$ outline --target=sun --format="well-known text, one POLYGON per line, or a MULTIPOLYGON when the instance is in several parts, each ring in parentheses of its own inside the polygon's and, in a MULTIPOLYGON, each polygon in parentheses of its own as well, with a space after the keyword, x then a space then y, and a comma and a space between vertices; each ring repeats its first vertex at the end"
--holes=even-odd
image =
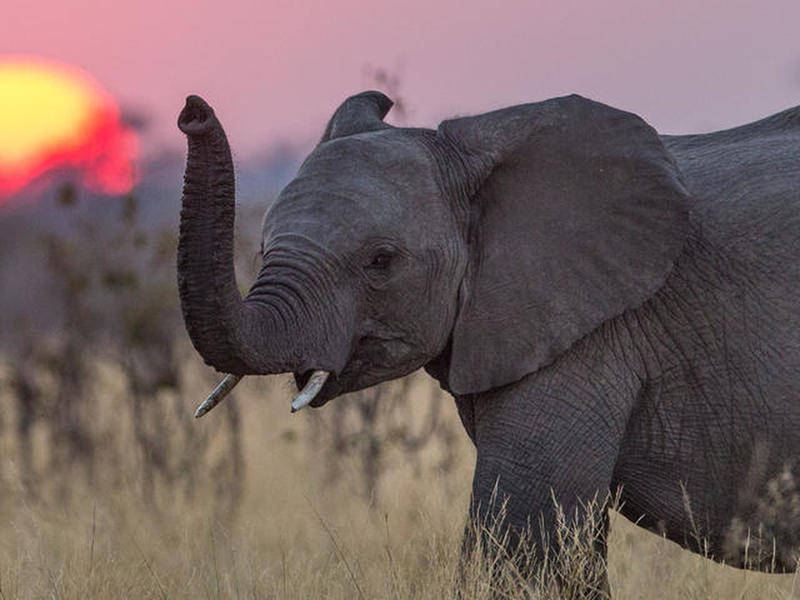
POLYGON ((0 56, 0 201, 13 195, 30 182, 55 168, 69 168, 82 176, 83 184, 92 189, 111 194, 126 193, 134 185, 138 141, 136 135, 120 121, 119 109, 112 96, 85 72, 73 66, 47 59, 24 56, 0 56))

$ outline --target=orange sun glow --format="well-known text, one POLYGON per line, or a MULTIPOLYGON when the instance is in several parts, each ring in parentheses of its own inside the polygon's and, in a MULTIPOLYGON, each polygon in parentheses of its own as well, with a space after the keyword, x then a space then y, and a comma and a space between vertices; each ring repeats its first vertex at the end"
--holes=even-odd
POLYGON ((55 168, 68 167, 81 174, 84 185, 92 189, 111 194, 127 193, 135 181, 135 161, 138 144, 136 133, 121 123, 118 106, 111 95, 86 73, 76 67, 50 60, 21 56, 0 56, 0 202, 14 194, 34 179, 55 168))

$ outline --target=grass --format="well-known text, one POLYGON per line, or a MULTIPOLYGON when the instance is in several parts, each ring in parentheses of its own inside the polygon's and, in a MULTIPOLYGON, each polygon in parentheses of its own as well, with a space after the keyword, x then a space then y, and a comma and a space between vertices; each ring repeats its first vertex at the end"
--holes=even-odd
MULTIPOLYGON (((562 526, 560 533, 567 549, 549 568, 524 581, 512 562, 475 553, 464 569, 459 570, 459 556, 475 452, 464 434, 457 441, 456 464, 442 470, 436 445, 425 449, 417 465, 411 465, 400 455, 384 455, 380 498, 363 496, 357 462, 344 457, 331 480, 326 446, 315 444, 315 438, 326 426, 325 410, 289 415, 287 389, 255 378, 244 382, 237 401, 243 414, 244 486, 237 508, 221 512, 229 475, 211 466, 197 477, 193 493, 157 481, 153 500, 141 499, 140 459, 129 444, 131 427, 121 415, 130 414, 124 390, 101 381, 102 410, 96 422, 118 433, 107 438, 108 454, 126 458, 113 474, 110 466, 98 467, 91 486, 75 471, 48 474, 37 496, 25 492, 16 445, 6 426, 0 441, 0 480, 4 485, 0 502, 0 600, 23 598, 242 598, 448 598, 460 590, 466 598, 514 597, 535 598, 581 597, 577 584, 591 575, 593 555, 586 549, 591 523, 582 532, 562 526), (559 572, 568 590, 556 592, 552 572, 559 572)), ((800 585, 795 575, 768 575, 728 568, 689 553, 613 514, 608 567, 612 598, 624 599, 773 599, 800 598, 800 585)), ((194 461, 204 468, 226 451, 220 437, 227 408, 223 406, 190 426, 200 429, 208 449, 194 461)), ((184 410, 164 413, 178 432, 191 418, 193 404, 200 399, 208 383, 198 376, 178 400, 184 410)), ((44 464, 47 440, 36 438, 36 464, 44 464)), ((453 402, 446 399, 444 420, 457 421, 453 402)), ((175 446, 172 455, 198 451, 175 446)), ((0 403, 8 407, 7 391, 0 391, 0 403)))

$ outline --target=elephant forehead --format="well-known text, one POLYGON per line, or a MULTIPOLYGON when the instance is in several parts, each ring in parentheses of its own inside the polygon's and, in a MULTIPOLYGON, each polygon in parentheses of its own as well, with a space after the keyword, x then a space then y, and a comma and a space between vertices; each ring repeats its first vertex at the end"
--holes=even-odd
POLYGON ((336 195, 357 197, 386 202, 412 202, 421 195, 433 193, 438 189, 435 164, 422 139, 423 134, 415 134, 402 130, 384 130, 356 135, 323 143, 309 155, 301 167, 296 178, 286 189, 287 194, 316 194, 335 193, 336 195))
POLYGON ((338 138, 321 144, 306 158, 300 169, 300 174, 322 172, 332 169, 336 171, 342 168, 357 168, 378 173, 385 177, 402 176, 412 170, 431 165, 431 157, 423 140, 426 135, 425 130, 411 130, 391 128, 338 138))
POLYGON ((295 179, 284 189, 266 215, 264 231, 265 239, 286 234, 299 234, 338 250, 368 236, 407 236, 414 225, 421 222, 420 214, 430 214, 432 201, 440 195, 432 161, 412 143, 402 139, 400 144, 389 144, 386 139, 348 139, 339 144, 335 141, 324 144, 306 160, 295 179))
POLYGON ((310 239, 336 252, 346 252, 366 237, 389 237, 404 238, 411 233, 410 229, 419 219, 414 218, 416 211, 409 203, 398 197, 395 190, 374 188, 365 193, 363 189, 358 189, 327 186, 304 193, 283 193, 268 212, 264 225, 264 236, 266 240, 281 236, 292 235, 310 239))

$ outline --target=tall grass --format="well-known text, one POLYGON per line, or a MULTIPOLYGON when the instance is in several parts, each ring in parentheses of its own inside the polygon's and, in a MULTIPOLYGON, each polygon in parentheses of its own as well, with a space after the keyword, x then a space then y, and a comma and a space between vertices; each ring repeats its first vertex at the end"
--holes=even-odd
MULTIPOLYGON (((340 454, 335 478, 328 477, 330 446, 321 442, 321 434, 331 423, 325 410, 289 415, 287 384, 256 377, 244 382, 235 402, 241 414, 242 488, 236 491, 220 455, 229 452, 225 424, 233 404, 223 405, 199 422, 191 419, 192 404, 201 397, 209 382, 197 367, 187 367, 181 391, 162 394, 157 401, 176 409, 162 412, 165 430, 175 432, 175 440, 166 440, 171 462, 196 471, 193 493, 187 493, 184 478, 156 478, 147 494, 130 398, 120 376, 110 369, 95 385, 95 426, 115 433, 104 437, 103 451, 118 458, 97 464, 91 481, 74 471, 48 472, 36 495, 29 494, 22 474, 20 448, 7 428, 0 441, 3 490, 0 505, 0 599, 29 598, 444 598, 459 594, 466 598, 579 598, 601 580, 591 542, 597 525, 582 519, 577 530, 562 513, 556 535, 563 547, 544 571, 539 566, 523 576, 515 549, 504 544, 499 529, 471 530, 477 544, 491 542, 499 552, 474 552, 463 566, 459 558, 475 452, 464 434, 446 444, 430 444, 411 465, 400 449, 382 454, 381 496, 362 495, 362 464, 358 455, 340 454), (183 427, 194 427, 205 448, 181 445, 183 427), (441 457, 447 453, 454 456, 444 469, 441 457), (238 493, 236 510, 227 496, 238 493)), ((634 526, 613 513, 608 566, 611 598, 791 598, 800 592, 795 576, 771 576, 732 569, 690 554, 634 526)), ((33 463, 44 466, 48 440, 33 432, 33 463)), ((458 423, 452 402, 442 396, 442 421, 458 423)), ((428 383, 420 377, 410 387, 409 394, 429 394, 428 383)), ((10 387, 2 387, 1 405, 10 407, 10 387)))

